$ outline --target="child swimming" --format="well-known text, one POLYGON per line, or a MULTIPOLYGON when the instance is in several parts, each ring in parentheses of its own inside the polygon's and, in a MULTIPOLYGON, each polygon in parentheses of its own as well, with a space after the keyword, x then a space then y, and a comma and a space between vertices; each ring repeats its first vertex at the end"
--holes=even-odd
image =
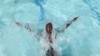
MULTIPOLYGON (((46 24, 45 30, 45 34, 41 34, 43 33, 43 30, 39 31, 38 31, 34 34, 40 37, 43 37, 43 41, 42 42, 46 43, 44 44, 48 46, 48 48, 46 48, 47 47, 45 46, 44 46, 46 53, 45 51, 45 56, 59 56, 59 55, 56 50, 55 50, 53 45, 55 42, 56 37, 57 33, 62 32, 64 32, 65 28, 66 29, 74 22, 79 18, 77 17, 74 18, 70 21, 67 23, 65 24, 67 25, 63 26, 65 27, 59 30, 60 29, 54 29, 52 23, 50 22, 46 24)), ((32 31, 32 30, 29 25, 29 24, 24 25, 18 22, 16 22, 14 23, 18 26, 24 26, 25 29, 29 30, 29 31, 34 33, 34 31, 32 31)))

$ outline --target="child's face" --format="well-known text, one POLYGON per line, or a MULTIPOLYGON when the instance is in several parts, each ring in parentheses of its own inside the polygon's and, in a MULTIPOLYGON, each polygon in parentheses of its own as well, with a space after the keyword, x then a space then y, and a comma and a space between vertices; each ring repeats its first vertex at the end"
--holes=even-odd
POLYGON ((52 31, 52 25, 50 24, 49 23, 46 27, 46 31, 49 33, 53 32, 52 31))

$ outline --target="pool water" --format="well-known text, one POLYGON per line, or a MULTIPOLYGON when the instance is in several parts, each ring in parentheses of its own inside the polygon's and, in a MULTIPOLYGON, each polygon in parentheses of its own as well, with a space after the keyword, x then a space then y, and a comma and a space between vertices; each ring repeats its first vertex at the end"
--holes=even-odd
POLYGON ((31 25, 31 28, 36 30, 41 29, 45 29, 45 27, 46 23, 51 22, 52 22, 54 28, 63 28, 64 26, 68 21, 73 19, 73 18, 78 16, 79 17, 77 21, 72 23, 71 26, 66 29, 65 32, 61 33, 57 35, 57 40, 56 38, 58 48, 61 55, 59 56, 100 56, 100 1, 98 0, 0 0, 0 56, 43 56, 41 53, 43 50, 41 46, 41 45, 37 39, 37 38, 24 28, 23 27, 19 27, 15 25, 15 22, 19 22, 23 24, 27 24, 27 23, 31 25))

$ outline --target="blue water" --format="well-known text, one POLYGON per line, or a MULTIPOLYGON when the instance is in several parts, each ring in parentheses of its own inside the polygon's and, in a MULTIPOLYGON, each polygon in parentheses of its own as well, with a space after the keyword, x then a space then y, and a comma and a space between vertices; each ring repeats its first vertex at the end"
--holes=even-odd
POLYGON ((47 22, 52 22, 54 27, 54 28, 61 27, 61 28, 64 27, 60 25, 67 23, 67 21, 72 19, 77 16, 79 17, 77 21, 72 24, 69 28, 64 31, 66 32, 60 33, 57 37, 57 43, 56 43, 58 46, 59 47, 61 56, 100 56, 100 1, 98 0, 0 0, 0 56, 42 56, 40 52, 42 51, 41 44, 38 42, 36 37, 32 35, 32 34, 22 27, 18 27, 14 24, 16 21, 24 24, 28 23, 29 24, 32 26, 32 30, 33 28, 38 29, 44 29, 47 22))

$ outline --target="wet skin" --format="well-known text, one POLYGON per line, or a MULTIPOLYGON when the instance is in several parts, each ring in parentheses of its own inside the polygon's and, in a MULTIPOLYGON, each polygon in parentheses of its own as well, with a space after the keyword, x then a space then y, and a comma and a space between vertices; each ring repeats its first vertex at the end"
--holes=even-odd
POLYGON ((46 31, 49 37, 48 38, 49 42, 52 43, 53 43, 51 35, 52 35, 52 31, 53 27, 51 23, 48 23, 46 26, 46 31))

